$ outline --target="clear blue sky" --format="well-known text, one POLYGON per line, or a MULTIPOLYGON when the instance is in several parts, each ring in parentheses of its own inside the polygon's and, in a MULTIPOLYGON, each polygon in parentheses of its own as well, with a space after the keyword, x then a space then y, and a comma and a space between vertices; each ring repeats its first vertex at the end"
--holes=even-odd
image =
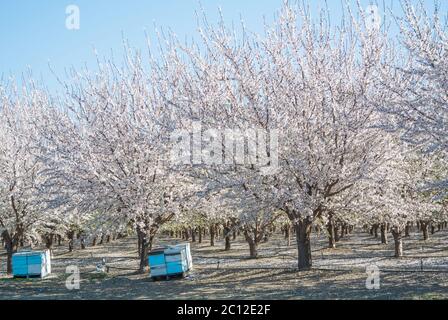
MULTIPOLYGON (((12 76, 19 78, 28 67, 32 69, 34 78, 43 79, 51 90, 57 87, 54 77, 49 71, 48 62, 59 75, 64 74, 64 69, 73 66, 78 68, 84 65, 95 68, 95 57, 93 53, 94 46, 97 50, 100 56, 110 56, 112 49, 115 57, 120 57, 122 52, 122 33, 129 40, 132 46, 145 49, 145 28, 151 37, 154 35, 154 23, 159 26, 170 28, 181 37, 191 37, 195 35, 196 27, 195 10, 199 9, 199 2, 195 0, 0 0, 0 75, 6 78, 12 76), (80 9, 80 30, 74 31, 67 30, 65 26, 66 15, 65 10, 69 4, 76 4, 80 9)), ((281 6, 283 0, 202 0, 201 2, 212 23, 217 20, 217 10, 220 6, 227 22, 239 22, 241 14, 250 30, 262 32, 262 17, 272 20, 274 14, 281 6)), ((328 0, 332 16, 337 20, 341 13, 341 0, 328 0)), ((386 0, 387 5, 397 9, 399 5, 397 0, 386 0)), ((323 0, 309 0, 316 6, 325 4, 323 0)), ((363 5, 367 6, 373 0, 362 0, 363 5)), ((432 7, 433 0, 426 0, 427 6, 432 7)))

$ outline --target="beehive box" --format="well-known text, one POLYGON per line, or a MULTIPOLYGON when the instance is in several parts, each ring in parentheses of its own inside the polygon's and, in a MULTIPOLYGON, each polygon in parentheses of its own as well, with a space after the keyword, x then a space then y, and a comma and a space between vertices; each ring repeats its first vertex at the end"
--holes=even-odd
POLYGON ((186 252, 185 247, 171 247, 165 250, 165 258, 167 271, 167 275, 182 275, 188 271, 188 265, 186 252))
POLYGON ((186 263, 186 267, 188 271, 193 269, 193 265, 190 247, 190 243, 180 243, 180 244, 169 246, 168 247, 165 251, 166 254, 172 252, 182 252, 183 257, 181 258, 184 259, 186 263))
POLYGON ((13 274, 14 277, 33 277, 37 276, 42 278, 46 276, 51 273, 51 262, 49 249, 45 251, 30 251, 20 252, 13 254, 12 260, 13 274))
POLYGON ((149 258, 150 273, 152 278, 166 277, 184 275, 190 270, 192 269, 192 260, 190 250, 190 245, 191 244, 187 243, 180 244, 161 249, 161 248, 154 250, 149 254, 149 258))
POLYGON ((149 264, 150 268, 151 276, 152 277, 166 276, 167 274, 165 258, 164 249, 162 248, 163 249, 158 249, 151 251, 148 258, 149 260, 149 264))

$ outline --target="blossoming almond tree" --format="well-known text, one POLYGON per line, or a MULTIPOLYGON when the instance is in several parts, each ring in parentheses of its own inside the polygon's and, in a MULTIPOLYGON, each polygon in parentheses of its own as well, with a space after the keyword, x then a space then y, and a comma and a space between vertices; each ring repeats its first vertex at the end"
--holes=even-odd
POLYGON ((420 163, 424 155, 409 148, 402 148, 401 152, 397 153, 394 158, 389 164, 378 169, 372 177, 370 184, 376 187, 368 189, 361 199, 360 207, 364 206, 367 214, 363 217, 364 221, 376 221, 382 224, 388 224, 394 239, 395 253, 395 257, 403 257, 403 239, 405 235, 405 229, 409 222, 417 221, 423 216, 431 216, 438 212, 443 212, 443 207, 439 204, 433 201, 424 191, 423 187, 425 183, 424 174, 428 169, 420 163))
POLYGON ((51 217, 45 214, 39 195, 38 188, 44 180, 40 174, 43 167, 39 160, 40 151, 37 145, 38 138, 33 122, 41 108, 50 103, 46 94, 30 86, 21 90, 8 86, 0 87, 0 136, 2 140, 0 147, 0 234, 4 241, 7 253, 7 273, 12 273, 12 255, 25 240, 35 240, 39 238, 38 228, 51 217))
MULTIPOLYGON (((381 131, 373 126, 379 118, 369 100, 384 99, 383 93, 377 90, 377 65, 384 49, 383 36, 378 30, 363 30, 363 20, 354 28, 346 21, 338 32, 330 27, 323 13, 318 24, 313 22, 304 8, 285 5, 275 25, 266 29, 266 38, 250 34, 243 26, 242 36, 238 37, 221 22, 216 28, 206 22, 200 32, 203 42, 200 46, 185 46, 173 40, 174 45, 166 51, 164 68, 159 68, 158 85, 164 89, 165 104, 178 111, 184 121, 200 121, 209 127, 239 130, 262 128, 266 134, 276 129, 281 133, 276 150, 266 148, 266 154, 279 152, 279 169, 266 175, 255 165, 236 166, 233 157, 230 166, 210 166, 202 169, 209 180, 205 187, 212 188, 233 189, 236 196, 249 194, 271 210, 281 209, 287 213, 296 230, 299 270, 312 267, 310 237, 313 222, 330 211, 329 200, 341 194, 356 190, 356 184, 381 164, 384 156, 383 147, 386 142, 381 131)), ((245 151, 250 148, 248 139, 245 151)))
POLYGON ((138 54, 127 60, 127 64, 121 70, 112 63, 99 64, 99 73, 93 74, 88 71, 72 73, 73 79, 65 84, 67 91, 63 102, 64 112, 49 126, 56 134, 46 134, 49 155, 46 160, 51 168, 47 173, 52 184, 62 186, 62 192, 55 192, 55 199, 82 213, 101 212, 109 217, 108 222, 116 221, 117 229, 126 227, 129 222, 135 227, 139 240, 140 271, 147 267, 147 256, 159 227, 175 216, 177 208, 170 206, 179 192, 173 188, 182 181, 175 180, 167 169, 166 162, 169 145, 169 121, 149 85, 149 80, 142 69, 142 65, 138 54))
MULTIPOLYGON (((404 53, 388 65, 384 73, 383 88, 393 93, 392 99, 378 108, 393 116, 389 118, 389 126, 400 131, 406 141, 424 147, 429 152, 447 153, 448 147, 448 48, 448 35, 445 21, 446 15, 436 6, 434 12, 428 12, 425 8, 423 3, 414 3, 408 0, 403 0, 402 4, 404 16, 398 19, 400 28, 400 42, 405 49, 404 53)), ((434 188, 439 190, 443 197, 446 192, 447 184, 445 175, 432 183, 434 188)))

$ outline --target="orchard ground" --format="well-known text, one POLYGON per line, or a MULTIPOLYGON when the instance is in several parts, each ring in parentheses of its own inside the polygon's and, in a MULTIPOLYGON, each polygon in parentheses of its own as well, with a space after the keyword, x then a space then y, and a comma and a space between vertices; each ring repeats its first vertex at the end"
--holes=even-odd
MULTIPOLYGON (((225 252, 223 241, 217 241, 215 247, 210 247, 206 238, 202 244, 192 243, 194 269, 186 279, 153 282, 147 274, 137 274, 138 265, 136 238, 128 238, 114 241, 103 246, 89 247, 69 253, 66 246, 55 247, 52 265, 53 273, 45 279, 14 279, 3 274, 0 278, 0 299, 274 299, 448 299, 448 230, 437 232, 427 242, 422 241, 420 234, 414 233, 404 240, 404 259, 393 259, 393 239, 388 246, 379 244, 380 240, 358 230, 340 241, 336 249, 326 249, 327 241, 325 234, 313 234, 313 270, 305 272, 296 272, 296 249, 292 238, 292 245, 288 247, 281 235, 275 235, 266 243, 260 245, 258 259, 248 259, 248 246, 241 236, 232 242, 232 250, 225 252), (81 276, 80 289, 69 291, 64 284, 68 276, 65 271, 70 264, 80 267, 81 276), (380 270, 380 290, 370 290, 366 289, 366 266, 376 264, 380 270), (96 273, 96 266, 102 259, 106 259, 111 271, 105 275, 96 273)), ((180 242, 180 238, 175 240, 164 238, 158 241, 157 245, 180 242)), ((4 251, 0 251, 0 266, 4 269, 6 256, 4 251)))

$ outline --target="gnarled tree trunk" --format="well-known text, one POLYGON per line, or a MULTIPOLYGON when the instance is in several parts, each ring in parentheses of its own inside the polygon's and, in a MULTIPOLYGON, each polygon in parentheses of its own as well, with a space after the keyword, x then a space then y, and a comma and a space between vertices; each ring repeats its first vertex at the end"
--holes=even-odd
POLYGON ((92 241, 92 247, 95 247, 97 242, 97 238, 99 237, 95 236, 92 241))
POLYGON ((312 219, 308 217, 303 219, 296 221, 295 226, 296 235, 298 251, 298 270, 309 270, 312 266, 311 242, 310 239, 312 228, 312 219))
POLYGON ((244 231, 245 238, 249 245, 250 257, 252 259, 254 259, 258 257, 258 244, 256 238, 255 240, 251 237, 247 231, 244 231))
POLYGON ((327 227, 329 243, 328 247, 331 249, 336 248, 335 233, 335 229, 334 222, 332 216, 330 216, 328 221, 327 223, 327 227))
POLYGON ((147 231, 140 228, 139 229, 138 227, 137 232, 139 243, 139 259, 140 257, 139 271, 140 273, 144 273, 146 268, 148 265, 149 243, 147 236, 147 231))
POLYGON ((67 233, 68 241, 68 246, 69 252, 72 252, 74 248, 74 241, 75 233, 74 231, 70 231, 67 233))
POLYGON ((340 241, 340 231, 339 233, 340 228, 339 224, 335 223, 334 226, 334 240, 336 243, 340 241))
POLYGON ((382 223, 380 227, 381 237, 381 243, 384 244, 388 244, 387 231, 387 223, 382 223))
POLYGON ((400 227, 393 227, 391 230, 392 234, 394 238, 395 256, 397 258, 399 258, 403 256, 403 252, 402 233, 400 227))
POLYGON ((140 263, 139 268, 139 272, 143 274, 146 270, 149 264, 148 257, 149 253, 152 249, 154 241, 155 236, 157 232, 157 229, 151 228, 146 229, 138 228, 137 229, 137 233, 139 240, 140 245, 139 254, 140 263))
POLYGON ((17 235, 12 237, 11 236, 8 232, 9 231, 5 231, 2 233, 2 237, 4 241, 7 254, 7 274, 11 274, 13 272, 12 263, 12 258, 13 254, 17 252, 19 243, 17 235))
POLYGON ((214 226, 210 226, 209 230, 210 234, 210 246, 215 246, 215 228, 214 226))
POLYGON ((378 224, 375 224, 373 227, 374 237, 377 238, 378 238, 378 230, 379 228, 378 224))
POLYGON ((409 222, 408 221, 405 227, 405 237, 410 237, 410 235, 411 223, 409 222))
POLYGON ((45 242, 46 249, 51 250, 49 251, 53 250, 53 245, 54 235, 52 234, 46 234, 44 238, 45 242))
POLYGON ((428 225, 429 223, 425 221, 420 221, 420 224, 421 230, 423 233, 423 240, 425 240, 425 241, 429 239, 428 229, 428 225))
POLYGON ((229 251, 231 248, 231 231, 230 227, 226 224, 224 227, 224 231, 225 243, 225 251, 229 251))
POLYGON ((203 235, 202 228, 200 227, 198 227, 198 243, 202 243, 202 239, 203 235))

